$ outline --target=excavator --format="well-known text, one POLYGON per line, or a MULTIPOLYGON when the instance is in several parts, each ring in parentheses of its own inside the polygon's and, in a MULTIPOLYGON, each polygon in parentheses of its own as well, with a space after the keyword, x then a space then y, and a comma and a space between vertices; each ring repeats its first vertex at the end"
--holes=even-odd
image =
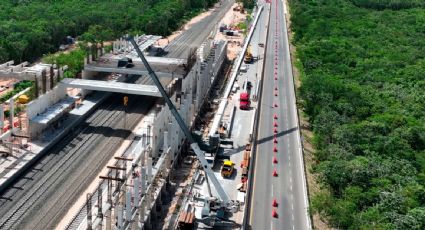
MULTIPOLYGON (((191 133, 178 112, 176 108, 168 96, 157 76, 149 64, 146 59, 133 37, 129 36, 126 39, 133 45, 138 55, 142 61, 144 65, 148 71, 149 75, 157 87, 162 96, 179 126, 182 130, 186 137, 189 142, 192 149, 200 162, 203 169, 206 175, 206 180, 208 185, 209 191, 211 190, 210 186, 212 184, 219 197, 212 197, 211 191, 209 192, 210 197, 204 197, 205 204, 209 206, 211 202, 228 212, 236 212, 239 208, 239 202, 231 200, 223 188, 212 170, 210 165, 205 158, 204 153, 200 148, 197 142, 193 138, 191 133)), ((212 223, 216 223, 221 221, 215 217, 210 215, 205 218, 205 222, 212 223), (215 221, 211 221, 211 218, 216 219, 215 221)), ((209 207, 207 207, 209 211, 209 207)))

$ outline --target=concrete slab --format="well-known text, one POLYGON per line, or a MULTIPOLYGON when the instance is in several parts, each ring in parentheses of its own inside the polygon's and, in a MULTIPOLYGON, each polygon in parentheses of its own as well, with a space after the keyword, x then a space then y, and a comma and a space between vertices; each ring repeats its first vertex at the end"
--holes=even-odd
POLYGON ((59 117, 71 107, 73 103, 78 99, 74 97, 68 97, 51 106, 43 113, 31 119, 30 118, 30 122, 35 123, 46 125, 57 119, 59 117))
POLYGON ((156 86, 152 85, 148 85, 134 84, 118 82, 112 82, 95 80, 77 79, 73 79, 67 78, 69 79, 63 79, 59 84, 60 86, 72 88, 79 88, 83 89, 101 91, 131 94, 150 96, 161 97, 159 91, 156 86))

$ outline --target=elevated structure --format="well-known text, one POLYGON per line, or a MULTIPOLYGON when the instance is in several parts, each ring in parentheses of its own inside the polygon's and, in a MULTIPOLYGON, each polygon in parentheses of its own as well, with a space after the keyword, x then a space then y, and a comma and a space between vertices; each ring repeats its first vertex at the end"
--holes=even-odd
POLYGON ((136 84, 117 82, 102 81, 96 80, 74 79, 63 79, 59 84, 60 86, 72 88, 78 88, 91 90, 111 92, 130 94, 150 96, 161 97, 161 96, 156 86, 152 85, 146 85, 136 84))
MULTIPOLYGON (((113 42, 113 48, 110 53, 106 53, 101 49, 97 49, 93 50, 91 55, 86 59, 84 69, 85 72, 101 72, 108 73, 131 74, 137 75, 144 74, 148 75, 148 72, 143 64, 138 57, 133 47, 126 41, 122 39, 113 42), (124 59, 131 59, 132 68, 127 68, 119 67, 119 62, 124 59)), ((187 73, 189 69, 187 59, 174 58, 155 57, 149 56, 147 59, 156 73, 161 78, 167 77, 168 78, 183 78, 187 73)), ((162 36, 145 35, 135 37, 137 43, 140 50, 144 51, 156 42, 162 36)))

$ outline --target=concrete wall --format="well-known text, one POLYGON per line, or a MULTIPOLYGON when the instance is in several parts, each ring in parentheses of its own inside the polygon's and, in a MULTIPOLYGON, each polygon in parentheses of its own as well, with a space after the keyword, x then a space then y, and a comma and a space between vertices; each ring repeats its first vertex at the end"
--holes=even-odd
POLYGON ((47 93, 40 96, 36 99, 27 104, 27 115, 30 120, 39 114, 43 113, 46 109, 59 101, 63 99, 67 96, 66 89, 61 87, 55 86, 52 90, 47 92, 47 93))

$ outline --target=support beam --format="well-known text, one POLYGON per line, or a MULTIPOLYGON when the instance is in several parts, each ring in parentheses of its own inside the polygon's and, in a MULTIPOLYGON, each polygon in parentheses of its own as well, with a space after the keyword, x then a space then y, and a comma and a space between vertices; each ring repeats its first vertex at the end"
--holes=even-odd
POLYGON ((75 88, 79 88, 89 90, 112 92, 129 94, 142 95, 148 96, 161 97, 159 91, 156 86, 152 85, 146 85, 134 84, 118 82, 111 82, 95 80, 79 79, 72 79, 68 78, 63 80, 58 84, 63 87, 75 88))

